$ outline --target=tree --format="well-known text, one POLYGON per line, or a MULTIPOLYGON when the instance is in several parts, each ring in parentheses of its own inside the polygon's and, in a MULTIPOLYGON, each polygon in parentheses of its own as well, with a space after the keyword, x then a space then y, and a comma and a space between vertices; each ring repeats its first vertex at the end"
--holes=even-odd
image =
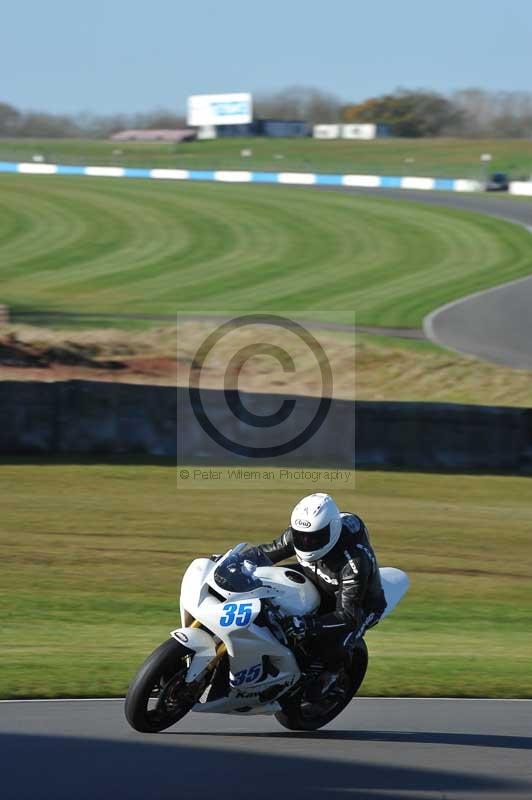
POLYGON ((82 113, 77 116, 75 121, 83 137, 91 139, 103 139, 108 138, 113 134, 117 132, 135 127, 131 122, 130 116, 123 114, 98 115, 87 113, 82 113))
POLYGON ((339 121, 341 108, 340 100, 334 94, 310 87, 292 86, 274 93, 259 95, 255 101, 255 115, 262 118, 301 120, 311 123, 335 123, 339 121))
POLYGON ((462 123, 456 132, 460 135, 474 137, 499 138, 530 138, 532 134, 532 94, 528 92, 489 92, 476 88, 468 88, 454 93, 452 99, 456 106, 462 112, 462 123))
POLYGON ((157 109, 150 112, 134 115, 134 127, 144 129, 174 129, 186 127, 186 119, 181 115, 179 115, 168 109, 157 109))
POLYGON ((36 138, 40 137, 45 138, 66 138, 77 137, 81 135, 81 131, 71 117, 64 115, 49 114, 44 112, 29 112, 22 115, 20 121, 17 132, 17 136, 36 138))
POLYGON ((20 123, 21 115, 17 109, 6 103, 0 101, 0 136, 16 136, 18 127, 20 123))
POLYGON ((342 109, 342 117, 345 122, 362 123, 381 123, 389 125, 394 135, 414 138, 426 136, 437 136, 459 123, 462 113, 451 100, 431 91, 398 89, 395 93, 369 99, 360 104, 347 106, 342 109))

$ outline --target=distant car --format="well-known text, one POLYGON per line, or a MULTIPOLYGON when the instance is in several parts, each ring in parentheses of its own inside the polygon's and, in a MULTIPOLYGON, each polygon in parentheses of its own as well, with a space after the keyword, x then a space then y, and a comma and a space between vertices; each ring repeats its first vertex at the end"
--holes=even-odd
POLYGON ((509 191, 509 180, 507 174, 498 172, 490 175, 486 183, 485 187, 486 191, 509 191))

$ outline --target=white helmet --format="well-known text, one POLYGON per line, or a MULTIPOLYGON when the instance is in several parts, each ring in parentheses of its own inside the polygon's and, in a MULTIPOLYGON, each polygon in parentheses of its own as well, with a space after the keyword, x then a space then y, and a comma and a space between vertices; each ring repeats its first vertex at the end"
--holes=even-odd
POLYGON ((331 550, 339 539, 342 527, 341 513, 338 507, 330 495, 323 493, 315 493, 300 500, 293 510, 291 517, 291 528, 294 546, 298 560, 310 562, 318 560, 331 550))

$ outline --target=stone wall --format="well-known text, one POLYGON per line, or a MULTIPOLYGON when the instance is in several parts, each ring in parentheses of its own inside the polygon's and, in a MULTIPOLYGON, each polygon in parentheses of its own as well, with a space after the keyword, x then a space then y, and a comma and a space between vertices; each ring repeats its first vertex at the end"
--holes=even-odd
MULTIPOLYGON (((0 454, 42 455, 136 455, 173 457, 184 463, 231 463, 247 461, 215 443, 201 428, 190 408, 187 389, 99 382, 73 381, 51 383, 0 381, 0 454)), ((481 470, 532 475, 532 409, 475 406, 437 403, 357 402, 334 400, 324 425, 303 447, 284 457, 283 462, 308 466, 360 467, 456 471, 481 470), (347 432, 355 427, 356 447, 347 432)), ((242 436, 242 424, 228 408, 222 392, 206 391, 202 395, 207 413, 226 431, 242 436)), ((268 396, 242 393, 246 409, 264 412, 264 403, 271 403, 272 410, 278 408, 283 400, 281 395, 268 396)), ((315 398, 298 398, 303 409, 316 403, 315 398)))

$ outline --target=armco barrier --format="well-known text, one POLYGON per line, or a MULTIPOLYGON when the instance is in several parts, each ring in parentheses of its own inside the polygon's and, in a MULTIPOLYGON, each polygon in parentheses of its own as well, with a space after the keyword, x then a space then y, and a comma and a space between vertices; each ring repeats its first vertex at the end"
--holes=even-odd
MULTIPOLYGON (((234 463, 237 459, 212 441, 197 423, 188 406, 188 389, 180 388, 80 381, 50 383, 0 381, 0 454, 113 456, 121 455, 169 456, 185 463, 234 463), (182 422, 177 434, 177 414, 182 422)), ((322 467, 326 466, 395 469, 461 471, 471 470, 532 475, 532 409, 473 406, 437 403, 357 402, 334 400, 324 426, 301 449, 285 459, 285 463, 322 467), (356 432, 356 454, 345 431, 354 423, 356 432)), ((211 419, 228 429, 239 424, 227 406, 222 392, 211 390, 202 393, 204 405, 211 419)), ((243 404, 252 412, 264 411, 264 402, 271 402, 275 409, 280 406, 284 396, 242 393, 243 404)), ((315 399, 298 397, 297 403, 315 403, 315 399)))
POLYGON ((218 170, 197 170, 130 168, 103 166, 75 166, 35 163, 0 162, 0 172, 39 175, 58 175, 166 180, 269 184, 362 187, 415 189, 420 190, 440 190, 462 192, 480 191, 483 187, 481 182, 463 179, 428 178, 347 174, 323 174, 319 173, 269 172, 218 170))

